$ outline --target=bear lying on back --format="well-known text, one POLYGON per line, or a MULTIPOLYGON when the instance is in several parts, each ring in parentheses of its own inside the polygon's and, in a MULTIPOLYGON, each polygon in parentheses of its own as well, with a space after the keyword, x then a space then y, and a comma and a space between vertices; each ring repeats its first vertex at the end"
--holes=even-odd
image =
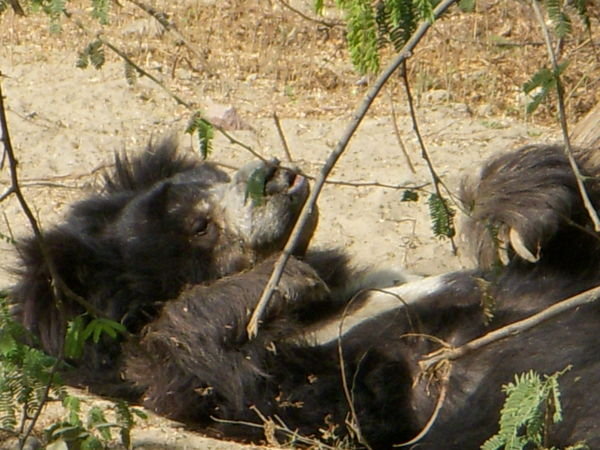
MULTIPOLYGON (((600 391, 600 358, 597 351, 600 313, 596 304, 587 305, 519 335, 498 342, 454 361, 447 378, 422 377, 419 360, 440 347, 440 340, 455 347, 600 283, 600 245, 583 207, 569 166, 559 147, 533 146, 492 160, 463 191, 464 205, 470 212, 465 239, 481 263, 481 268, 423 279, 376 292, 360 289, 381 286, 383 280, 352 271, 340 251, 305 251, 316 224, 316 211, 270 302, 256 339, 248 339, 245 327, 309 190, 305 178, 274 163, 259 162, 243 168, 231 178, 213 165, 177 153, 172 142, 165 142, 132 159, 118 158, 114 172, 106 177, 104 191, 76 204, 64 223, 45 233, 46 244, 60 274, 70 288, 109 317, 123 323, 132 335, 120 341, 107 339, 97 346, 89 345, 70 376, 72 382, 102 393, 137 399, 160 414, 234 438, 260 440, 263 430, 240 422, 262 423, 263 416, 307 436, 320 438, 332 430, 338 439, 365 441, 373 448, 388 448, 416 437, 433 416, 434 423, 418 445, 424 449, 476 449, 496 431, 503 398, 501 387, 522 371, 554 372, 574 365, 561 379, 565 421, 549 431, 547 443, 561 447, 584 439, 593 448, 600 446, 600 402, 594 393, 600 391), (481 305, 483 297, 495 299, 494 317, 488 322, 481 305), (249 178, 265 195, 256 200, 248 191, 249 178), (436 403, 444 391, 442 407, 436 413, 436 403)), ((19 245, 23 260, 21 279, 13 292, 20 320, 39 337, 44 350, 59 355, 66 321, 84 310, 64 294, 62 314, 54 304, 48 272, 36 242, 32 238, 19 245)), ((579 154, 585 174, 596 175, 600 172, 591 157, 579 154)), ((593 203, 600 204, 600 190, 594 181, 588 184, 593 203)))
MULTIPOLYGON (((280 249, 284 244, 309 191, 307 179, 272 163, 254 163, 239 171, 233 179, 214 165, 176 151, 173 141, 163 141, 130 161, 126 155, 116 158, 114 173, 106 174, 102 191, 74 205, 64 223, 44 233, 45 243, 60 276, 72 291, 89 302, 106 317, 123 323, 131 333, 138 333, 145 324, 154 319, 165 301, 176 298, 186 285, 210 282, 252 267, 280 249), (248 177, 258 173, 264 180, 264 204, 257 205, 249 199, 246 190, 248 177)), ((20 280, 12 295, 17 306, 19 320, 39 338, 43 350, 57 356, 64 343, 65 322, 84 312, 83 307, 59 291, 64 310, 62 315, 53 299, 49 272, 36 239, 30 238, 18 244, 22 263, 18 273, 20 280)), ((121 392, 121 344, 108 339, 97 346, 89 346, 83 358, 78 362, 74 382, 90 386, 107 395, 115 387, 121 392)), ((303 253, 316 223, 316 213, 298 247, 298 253, 303 253)))

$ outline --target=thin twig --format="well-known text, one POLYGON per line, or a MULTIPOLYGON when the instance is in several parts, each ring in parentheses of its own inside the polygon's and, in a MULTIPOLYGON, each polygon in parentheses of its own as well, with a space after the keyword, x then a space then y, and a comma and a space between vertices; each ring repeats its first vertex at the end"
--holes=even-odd
POLYGON ((338 26, 343 27, 345 23, 341 22, 331 22, 319 19, 309 16, 301 11, 293 7, 288 3, 283 0, 278 0, 283 6, 295 13, 304 19, 318 24, 323 25, 329 28, 333 28, 338 26))
POLYGON ((56 360, 53 365, 49 374, 49 378, 46 385, 41 397, 39 400, 39 405, 30 421, 28 426, 25 432, 19 439, 19 446, 21 450, 24 448, 28 438, 31 434, 41 414, 44 407, 47 402, 49 397, 50 391, 54 382, 54 377, 55 377, 59 367, 63 360, 63 356, 61 354, 56 360))
POLYGON ((553 49, 549 32, 536 0, 532 0, 532 6, 543 34, 552 68, 555 77, 559 119, 563 137, 565 154, 574 173, 580 194, 585 207, 594 225, 595 231, 600 231, 600 220, 594 207, 590 200, 584 185, 583 177, 574 158, 569 136, 568 127, 565 110, 564 91, 560 77, 557 60, 553 49))
MULTIPOLYGON (((440 186, 441 184, 448 191, 443 182, 437 173, 430 158, 420 131, 417 118, 407 73, 406 63, 405 60, 402 64, 401 77, 402 77, 409 106, 409 109, 414 131, 417 137, 421 150, 421 154, 427 165, 431 175, 435 191, 444 209, 446 216, 452 221, 452 214, 448 205, 441 193, 440 186)), ((453 254, 457 253, 457 247, 455 242, 453 236, 448 236, 451 243, 453 254)))
POLYGON ((553 319, 566 312, 587 304, 597 301, 600 296, 600 285, 582 293, 559 302, 525 319, 506 325, 458 347, 454 348, 435 351, 425 356, 419 363, 421 369, 425 371, 442 360, 455 360, 469 353, 496 342, 511 336, 519 334, 552 319, 553 319))
MULTIPOLYGON (((364 437, 361 430, 360 424, 354 403, 353 389, 349 388, 346 374, 345 361, 343 354, 343 348, 342 343, 344 322, 350 308, 355 299, 365 291, 361 290, 351 298, 345 307, 338 328, 337 344, 338 356, 343 391, 350 410, 351 417, 351 421, 348 425, 356 435, 358 441, 370 450, 371 448, 369 444, 364 437)), ((354 376, 356 376, 360 362, 359 363, 354 376)), ((364 358, 364 354, 361 360, 364 358)))
POLYGON ((282 145, 287 158, 288 162, 293 162, 293 160, 287 141, 284 133, 278 116, 276 112, 274 112, 273 117, 282 145))
POLYGON ((327 180, 326 184, 345 186, 358 188, 365 187, 378 187, 387 189, 400 190, 404 189, 415 190, 422 190, 431 183, 425 183, 418 185, 395 185, 377 182, 377 181, 354 182, 337 180, 327 180))
MULTIPOLYGON (((30 224, 49 272, 54 286, 60 292, 81 306, 94 317, 104 317, 104 315, 92 304, 85 299, 73 292, 65 283, 60 276, 55 264, 45 244, 41 230, 20 188, 17 171, 18 162, 15 157, 9 133, 7 119, 4 106, 4 101, 1 83, 0 84, 0 125, 2 133, 1 139, 8 159, 10 172, 12 192, 17 198, 20 205, 30 224)), ((60 298, 53 288, 51 290, 58 308, 62 304, 60 298)))
POLYGON ((415 174, 416 172, 409 155, 401 135, 398 125, 397 118, 394 101, 390 90, 388 94, 393 125, 396 138, 404 156, 407 164, 412 173, 415 174))
MULTIPOLYGON (((67 18, 68 18, 90 37, 93 36, 127 63, 133 67, 139 75, 147 77, 157 85, 178 104, 183 106, 189 110, 194 112, 194 105, 185 101, 174 93, 163 83, 158 79, 138 65, 122 51, 115 46, 99 34, 95 36, 84 26, 82 22, 75 18, 72 13, 64 9, 63 12, 67 18)), ((218 131, 233 144, 237 145, 248 151, 254 156, 263 161, 267 159, 261 155, 250 146, 238 140, 229 134, 223 127, 216 124, 203 117, 201 118, 218 131)))
MULTIPOLYGON (((321 448, 331 450, 336 450, 336 447, 330 446, 317 440, 305 437, 290 429, 286 426, 276 424, 272 422, 277 431, 287 433, 292 439, 304 444, 311 446, 315 446, 315 448, 321 448)), ((265 426, 262 424, 246 421, 242 421, 218 418, 218 417, 211 416, 211 420, 212 420, 218 423, 247 426, 253 428, 259 428, 264 430, 265 426)))
POLYGON ((156 20, 166 31, 175 35, 176 39, 189 49, 199 61, 202 66, 202 70, 208 73, 210 73, 206 66, 206 59, 182 34, 177 27, 174 22, 168 20, 167 14, 162 11, 160 11, 149 5, 137 0, 127 0, 131 3, 141 9, 156 20))
MULTIPOLYGON (((411 56, 413 51, 431 26, 430 22, 423 22, 411 37, 402 50, 377 79, 362 101, 339 142, 326 161, 315 183, 281 255, 276 263, 272 274, 260 298, 247 326, 248 337, 254 337, 258 330, 258 324, 270 298, 282 275, 284 267, 301 235, 304 227, 316 206, 316 201, 327 177, 344 151, 348 144, 376 97, 387 81, 403 62, 411 56)), ((438 18, 452 5, 459 0, 446 0, 434 9, 434 18, 438 18)))
POLYGON ((395 444, 394 447, 403 447, 415 444, 426 436, 432 428, 436 421, 447 396, 447 395, 452 366, 448 363, 443 368, 444 372, 443 374, 442 385, 433 411, 430 417, 421 430, 416 436, 408 441, 399 444, 395 444))

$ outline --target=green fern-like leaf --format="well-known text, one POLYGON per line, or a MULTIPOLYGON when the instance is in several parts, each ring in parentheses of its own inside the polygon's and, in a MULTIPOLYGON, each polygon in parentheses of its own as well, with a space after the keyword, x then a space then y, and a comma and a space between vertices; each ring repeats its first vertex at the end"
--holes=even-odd
POLYGON ((476 8, 476 0, 460 0, 458 5, 461 10, 462 11, 467 13, 474 12, 476 8))
POLYGON ((91 63, 95 69, 100 69, 104 65, 105 61, 105 57, 103 45, 102 41, 96 40, 88 45, 88 50, 89 58, 91 63))
POLYGON ((571 21, 569 17, 563 9, 561 0, 546 0, 546 8, 548 15, 554 26, 554 30, 557 36, 561 38, 565 37, 572 32, 572 28, 571 21))
POLYGON ((432 223, 432 229, 435 236, 440 237, 453 237, 455 234, 454 219, 455 212, 447 203, 447 201, 436 194, 431 194, 428 201, 430 216, 432 223))
POLYGON ((324 7, 324 0, 314 0, 313 7, 316 14, 322 15, 324 7))
POLYGON ((82 340, 86 341, 91 337, 94 344, 98 344, 102 335, 107 335, 112 339, 116 339, 118 335, 126 333, 126 327, 120 323, 113 320, 102 318, 95 318, 87 324, 81 335, 82 340))
POLYGON ((10 376, 5 367, 0 369, 0 425, 5 429, 14 431, 17 424, 15 403, 14 400, 14 394, 13 383, 10 382, 9 377, 10 376))
POLYGON ((103 445, 102 441, 95 436, 90 434, 82 441, 80 446, 80 450, 104 450, 107 446, 103 445))
POLYGON ((101 24, 105 25, 109 23, 108 16, 109 11, 110 7, 110 2, 107 0, 92 0, 92 17, 98 20, 101 24))
POLYGON ((89 43, 83 51, 78 52, 78 58, 76 62, 76 67, 83 69, 87 68, 90 63, 95 69, 100 69, 104 65, 105 61, 105 55, 102 41, 96 40, 89 43))
POLYGON ((61 29, 60 19, 65 9, 66 0, 49 0, 48 4, 43 6, 45 11, 50 17, 50 31, 53 33, 60 33, 61 29))
POLYGON ((106 418, 102 409, 97 406, 93 406, 89 411, 87 415, 87 429, 97 429, 99 432, 103 440, 108 441, 112 438, 110 428, 114 424, 108 424, 106 418))
POLYGON ((8 2, 4 0, 0 0, 0 17, 8 8, 8 2))
POLYGON ((351 1, 340 2, 349 5, 346 10, 347 30, 348 28, 347 38, 351 59, 354 65, 360 73, 375 73, 379 71, 380 63, 378 50, 379 48, 379 42, 377 34, 377 25, 373 9, 369 0, 355 0, 351 1))
POLYGON ((401 200, 403 202, 414 202, 418 201, 419 197, 419 193, 413 190, 408 189, 403 192, 403 194, 401 200))
POLYGON ((552 423, 559 423, 562 419, 558 378, 571 368, 567 367, 563 371, 557 372, 550 376, 545 376, 543 380, 538 374, 532 371, 515 376, 515 381, 502 387, 507 396, 501 414, 499 425, 499 432, 482 445, 481 450, 522 450, 529 447, 542 448, 547 414, 551 413, 552 423))
POLYGON ((66 421, 70 424, 76 426, 81 426, 82 422, 80 417, 81 407, 81 402, 79 398, 71 395, 67 395, 63 398, 62 403, 67 411, 67 416, 66 421))
POLYGON ((127 82, 130 86, 134 86, 137 82, 138 74, 137 69, 133 65, 126 61, 125 60, 124 65, 125 75, 127 82))
POLYGON ((267 174, 265 168, 261 166, 252 172, 248 178, 246 189, 246 198, 250 197, 252 201, 255 206, 259 206, 263 204, 265 199, 265 186, 266 178, 267 174))
POLYGON ((120 429, 120 434, 121 442, 125 448, 131 448, 131 430, 135 424, 135 420, 134 416, 144 419, 147 419, 147 415, 142 411, 136 408, 131 408, 123 401, 117 401, 114 406, 116 417, 116 421, 120 429))
POLYGON ((14 431, 18 417, 32 417, 43 405, 45 391, 49 385, 54 390, 57 379, 53 374, 53 370, 56 360, 40 351, 22 344, 22 338, 26 333, 22 326, 13 321, 9 312, 7 301, 4 296, 0 296, 0 338, 1 342, 0 361, 0 422, 3 428, 14 431))
POLYGON ((390 43, 397 52, 402 48, 410 38, 420 22, 424 20, 432 22, 434 18, 433 9, 437 0, 337 0, 337 4, 345 13, 348 31, 347 36, 347 41, 351 59, 356 69, 361 73, 373 73, 378 71, 380 67, 380 51, 390 43))
POLYGON ((433 15, 434 4, 432 0, 414 0, 416 9, 418 11, 420 19, 427 22, 432 23, 434 22, 434 13, 433 15))
POLYGON ((558 69, 557 73, 548 68, 542 68, 535 73, 523 86, 523 91, 527 94, 538 88, 538 92, 532 97, 532 101, 527 106, 527 113, 531 114, 538 108, 542 101, 546 99, 553 90, 556 89, 558 79, 567 67, 569 61, 565 61, 558 65, 558 69))
POLYGON ((416 6, 412 1, 402 0, 392 0, 387 2, 389 12, 390 22, 392 26, 390 34, 390 39, 396 51, 399 51, 407 42, 417 27, 419 18, 416 6))
POLYGON ((589 33, 591 28, 590 15, 589 17, 587 6, 587 0, 573 0, 573 4, 581 21, 582 21, 589 33))
POLYGON ((68 323, 65 339, 64 350, 66 358, 75 359, 79 359, 82 355, 85 341, 82 336, 85 325, 84 315, 81 315, 76 317, 68 323))
POLYGON ((196 133, 198 138, 200 152, 203 159, 207 159, 212 151, 212 141, 214 137, 214 127, 206 120, 202 116, 201 112, 196 112, 192 117, 185 132, 188 134, 192 134, 196 133))
MULTIPOLYGON (((9 244, 13 245, 17 244, 16 243, 15 239, 8 235, 1 233, 0 234, 0 240, 3 240, 9 244)), ((1 11, 0 13, 1 15, 1 11)))

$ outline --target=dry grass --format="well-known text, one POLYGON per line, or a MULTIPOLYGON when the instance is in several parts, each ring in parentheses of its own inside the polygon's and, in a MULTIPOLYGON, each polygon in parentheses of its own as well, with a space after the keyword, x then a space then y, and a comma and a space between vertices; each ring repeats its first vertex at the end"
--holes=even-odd
MULTIPOLYGON (((194 53, 170 34, 160 34, 145 13, 127 0, 112 8, 110 26, 102 27, 90 20, 86 12, 89 2, 78 0, 68 4, 76 17, 81 18, 92 33, 101 31, 120 48, 125 49, 136 61, 162 78, 169 87, 185 98, 211 98, 221 102, 229 102, 257 116, 269 116, 275 111, 281 116, 342 115, 352 110, 366 87, 357 83, 360 78, 349 65, 342 26, 331 27, 305 19, 276 0, 183 1, 173 2, 162 0, 147 3, 166 13, 194 48, 194 53)), ((538 69, 548 63, 538 26, 527 2, 482 0, 475 13, 465 14, 456 10, 438 23, 422 43, 410 65, 410 76, 417 96, 433 89, 443 89, 449 93, 451 101, 465 103, 475 114, 506 114, 523 118, 526 99, 520 90, 523 83, 538 69)), ((561 55, 571 62, 565 77, 568 115, 573 123, 600 101, 600 41, 598 37, 598 8, 592 11, 592 37, 576 22, 576 33, 562 45, 561 55)), ((33 15, 24 19, 15 17, 9 12, 0 17, 0 28, 9 32, 2 34, 0 45, 14 46, 24 42, 38 42, 40 52, 29 57, 43 63, 46 48, 62 48, 75 54, 92 38, 67 21, 63 21, 63 32, 58 37, 49 33, 46 18, 33 15)), ((551 103, 541 107, 532 119, 541 122, 552 121, 555 111, 551 103)), ((291 2, 298 9, 313 17, 309 0, 291 2)), ((403 102, 400 84, 396 82, 390 86, 398 102, 403 102)), ((388 101, 375 104, 376 113, 389 114, 388 101)), ((324 20, 331 22, 340 21, 333 11, 324 20)))

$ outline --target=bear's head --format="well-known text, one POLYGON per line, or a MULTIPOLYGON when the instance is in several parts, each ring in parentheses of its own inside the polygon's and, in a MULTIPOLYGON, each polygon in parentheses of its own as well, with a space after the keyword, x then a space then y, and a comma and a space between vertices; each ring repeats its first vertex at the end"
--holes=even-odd
MULTIPOLYGON (((115 169, 106 176, 102 190, 75 204, 63 223, 43 233, 45 244, 60 276, 74 293, 84 298, 111 319, 122 322, 132 332, 136 332, 156 314, 163 302, 176 297, 184 285, 208 282, 246 269, 282 249, 309 193, 307 178, 274 162, 258 162, 245 166, 231 178, 215 165, 176 151, 176 144, 167 140, 130 159, 125 156, 117 157, 115 169)), ((21 266, 18 271, 20 278, 12 294, 20 320, 40 338, 44 349, 57 355, 64 336, 64 321, 84 312, 81 306, 61 292, 63 313, 59 313, 52 294, 54 287, 37 240, 30 238, 20 243, 21 266)), ((316 225, 316 212, 305 228, 296 253, 304 252, 316 225)))

